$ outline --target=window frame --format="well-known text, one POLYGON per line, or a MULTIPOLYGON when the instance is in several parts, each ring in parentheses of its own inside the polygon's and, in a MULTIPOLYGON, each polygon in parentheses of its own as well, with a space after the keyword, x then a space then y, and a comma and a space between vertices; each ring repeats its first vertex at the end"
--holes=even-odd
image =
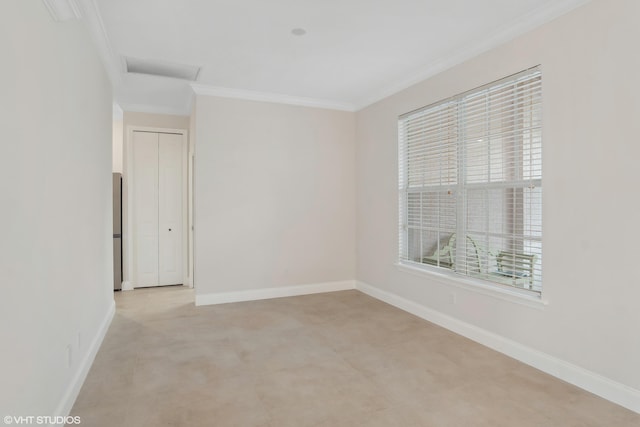
MULTIPOLYGON (((401 115, 398 118, 399 212, 399 242, 397 266, 402 270, 414 273, 425 273, 430 276, 451 279, 459 285, 491 292, 497 290, 508 296, 531 301, 543 301, 542 270, 541 258, 539 262, 539 268, 536 272, 539 285, 533 290, 533 277, 529 289, 517 287, 515 279, 511 285, 491 280, 490 273, 485 273, 483 277, 470 275, 460 271, 459 259, 464 257, 455 257, 450 268, 425 263, 421 236, 420 243, 419 258, 422 262, 409 259, 409 204, 410 194, 423 194, 429 191, 435 192, 453 189, 457 211, 455 215, 455 233, 467 236, 466 224, 469 217, 466 208, 468 189, 478 188, 482 189, 497 188, 514 189, 539 188, 539 225, 540 235, 535 237, 531 234, 527 235, 524 231, 519 235, 511 232, 510 236, 518 236, 522 241, 534 239, 539 242, 539 251, 542 256, 542 165, 542 75, 539 65, 523 71, 401 115), (521 180, 515 179, 500 181, 494 184, 490 182, 477 184, 467 182, 468 171, 463 163, 466 155, 465 151, 469 144, 459 135, 455 135, 455 145, 458 158, 456 160, 456 185, 439 186, 435 185, 412 188, 409 182, 409 166, 407 132, 403 132, 402 127, 408 118, 440 108, 444 109, 453 104, 456 109, 464 107, 464 101, 473 96, 521 79, 539 76, 540 82, 539 94, 540 101, 534 112, 539 115, 539 168, 540 178, 521 180)), ((460 114, 456 111, 455 126, 459 132, 466 124, 467 117, 460 119, 460 114)), ((513 148, 524 150, 524 140, 517 142, 515 137, 513 148)), ((440 249, 440 234, 438 234, 436 250, 440 249)), ((422 231, 423 214, 421 212, 419 229, 422 231)), ((461 248, 466 251, 466 238, 461 248)), ((526 221, 525 213, 522 213, 522 220, 526 221)), ((436 145, 440 149, 444 145, 436 145)), ((511 107, 515 112, 518 108, 511 107)))

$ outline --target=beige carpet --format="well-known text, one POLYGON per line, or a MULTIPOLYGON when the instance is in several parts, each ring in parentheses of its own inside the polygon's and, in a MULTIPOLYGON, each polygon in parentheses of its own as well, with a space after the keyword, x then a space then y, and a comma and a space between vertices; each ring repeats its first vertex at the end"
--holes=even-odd
POLYGON ((293 427, 312 426, 454 426, 517 426, 640 426, 640 416, 475 343, 358 292, 351 291, 195 308, 192 290, 172 287, 116 293, 117 313, 71 413, 82 417, 82 426, 185 426, 293 427))

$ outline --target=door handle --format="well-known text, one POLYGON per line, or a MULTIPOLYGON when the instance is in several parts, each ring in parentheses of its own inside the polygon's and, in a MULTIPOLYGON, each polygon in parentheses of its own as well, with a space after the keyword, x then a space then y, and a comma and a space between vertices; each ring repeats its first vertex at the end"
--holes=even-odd
POLYGON ((168 231, 172 231, 171 227, 170 229, 169 227, 168 231))

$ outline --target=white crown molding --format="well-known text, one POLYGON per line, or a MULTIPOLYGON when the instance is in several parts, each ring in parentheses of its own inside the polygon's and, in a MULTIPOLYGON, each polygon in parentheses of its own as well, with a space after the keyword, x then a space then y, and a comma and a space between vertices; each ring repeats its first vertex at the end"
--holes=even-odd
POLYGON ((82 13, 76 0, 42 0, 48 10, 54 21, 59 22, 70 20, 81 19, 82 17, 82 13))
POLYGON ((516 21, 500 27, 489 36, 474 42, 457 51, 428 63, 417 72, 406 78, 386 86, 372 95, 355 102, 356 111, 363 109, 383 99, 395 94, 435 75, 462 63, 518 37, 565 14, 574 9, 586 4, 592 0, 556 0, 521 17, 516 21))
MULTIPOLYGON (((572 10, 592 0, 557 0, 544 7, 536 10, 510 24, 497 29, 488 37, 466 46, 459 50, 429 63, 412 75, 383 87, 372 95, 351 102, 301 97, 289 95, 213 86, 200 83, 191 83, 191 88, 195 94, 302 106, 343 111, 355 112, 437 74, 511 40, 572 10)), ((123 80, 123 66, 121 60, 114 54, 95 0, 42 0, 56 20, 54 13, 58 4, 76 11, 79 16, 83 16, 89 27, 98 48, 99 53, 114 88, 119 87, 123 80)), ((163 107, 151 105, 140 105, 122 106, 125 110, 185 115, 190 114, 192 102, 186 107, 163 107)))
POLYGON ((122 81, 122 66, 118 60, 117 56, 113 52, 110 41, 108 37, 97 5, 95 0, 71 0, 78 1, 81 10, 96 46, 100 57, 106 70, 112 85, 115 89, 122 81))
POLYGON ((231 98, 247 100, 293 105, 353 112, 357 110, 354 105, 346 103, 321 99, 292 96, 287 95, 230 88, 211 86, 192 82, 191 87, 194 93, 198 95, 231 98))

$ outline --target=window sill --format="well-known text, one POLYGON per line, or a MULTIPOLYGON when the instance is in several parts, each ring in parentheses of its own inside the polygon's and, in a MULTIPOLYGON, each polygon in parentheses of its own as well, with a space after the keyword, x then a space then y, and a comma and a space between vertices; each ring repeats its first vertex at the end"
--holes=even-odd
POLYGON ((399 262, 395 264, 398 270, 404 272, 425 278, 432 279, 441 284, 453 286, 466 290, 478 293, 495 298, 515 303, 539 310, 544 310, 548 303, 542 296, 533 295, 525 290, 511 289, 498 285, 494 285, 469 278, 462 277, 452 272, 443 271, 440 269, 424 265, 399 262))

